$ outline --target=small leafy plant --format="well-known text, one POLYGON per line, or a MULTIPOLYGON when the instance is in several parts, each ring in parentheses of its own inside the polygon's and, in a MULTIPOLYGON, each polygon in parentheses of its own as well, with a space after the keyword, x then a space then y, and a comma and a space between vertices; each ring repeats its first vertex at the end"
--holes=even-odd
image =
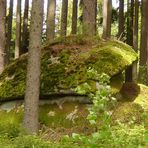
POLYGON ((93 148, 98 147, 109 147, 109 146, 117 148, 120 147, 142 147, 146 146, 146 134, 144 126, 137 126, 129 127, 119 122, 116 126, 111 125, 111 117, 112 113, 110 110, 110 106, 116 104, 116 99, 114 98, 110 95, 111 90, 109 86, 108 87, 110 77, 106 74, 98 75, 96 71, 92 69, 89 69, 88 76, 89 74, 90 79, 97 78, 98 80, 96 83, 96 91, 93 91, 88 83, 86 83, 79 85, 76 89, 77 92, 81 94, 87 94, 92 101, 92 106, 88 109, 89 111, 87 118, 92 126, 96 129, 90 136, 82 135, 74 133, 73 133, 71 137, 67 135, 63 138, 62 143, 69 142, 69 143, 73 143, 73 146, 76 145, 93 148))

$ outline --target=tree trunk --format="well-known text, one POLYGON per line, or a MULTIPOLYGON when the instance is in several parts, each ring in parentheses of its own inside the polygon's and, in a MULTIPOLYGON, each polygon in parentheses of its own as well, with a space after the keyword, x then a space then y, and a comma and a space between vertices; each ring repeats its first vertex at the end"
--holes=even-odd
POLYGON ((11 45, 12 31, 12 26, 13 12, 13 4, 14 0, 10 0, 9 12, 8 17, 8 21, 7 32, 8 30, 7 35, 7 39, 6 43, 7 41, 6 48, 7 52, 6 59, 6 64, 8 64, 10 59, 10 49, 11 45))
POLYGON ((148 12, 147 8, 148 10, 148 4, 147 0, 142 0, 142 21, 141 28, 142 26, 141 31, 141 36, 140 51, 140 66, 145 66, 147 61, 147 42, 148 34, 147 36, 148 32, 148 28, 147 30, 148 26, 148 20, 147 22, 148 17, 147 10, 148 12))
POLYGON ((124 0, 119 0, 119 19, 118 32, 118 38, 121 39, 123 38, 124 32, 124 0))
POLYGON ((5 46, 6 44, 6 32, 5 28, 6 29, 5 25, 6 23, 6 2, 5 0, 1 0, 0 3, 0 72, 1 74, 3 70, 5 65, 6 50, 5 46))
POLYGON ((101 36, 105 39, 107 39, 111 37, 111 23, 112 9, 112 0, 104 0, 103 3, 103 36, 101 36))
POLYGON ((17 4, 16 19, 16 34, 15 49, 15 59, 19 58, 20 54, 20 50, 21 36, 21 0, 17 0, 17 4))
POLYGON ((42 36, 43 16, 43 11, 44 1, 42 0, 33 0, 32 3, 31 23, 30 28, 29 47, 28 59, 27 74, 26 88, 25 97, 25 106, 24 121, 24 125, 27 132, 33 134, 38 132, 38 108, 39 102, 40 84, 40 64, 41 48, 42 36))
POLYGON ((68 0, 62 0, 62 6, 61 19, 61 36, 66 36, 67 30, 67 22, 68 8, 68 0))
MULTIPOLYGON (((134 25, 133 30, 134 28, 133 33, 133 47, 136 52, 138 52, 138 27, 139 13, 139 0, 135 0, 135 4, 134 2, 135 6, 134 13, 134 25)), ((135 61, 133 64, 133 75, 132 73, 133 77, 133 82, 137 83, 137 81, 138 75, 136 74, 138 74, 137 69, 137 62, 139 61, 135 61)))
POLYGON ((133 34, 133 46, 136 52, 138 51, 138 31, 139 23, 138 25, 139 19, 139 0, 135 0, 135 4, 134 15, 134 25, 133 29, 134 27, 133 34))
POLYGON ((29 37, 28 22, 28 16, 29 18, 28 14, 29 10, 28 12, 29 8, 29 0, 25 0, 24 14, 23 21, 23 26, 22 41, 21 54, 23 54, 27 52, 28 50, 29 41, 29 37))
POLYGON ((78 0, 73 0, 73 5, 72 18, 72 32, 70 33, 75 34, 77 33, 77 22, 78 8, 78 0))
MULTIPOLYGON (((127 8, 128 12, 126 13, 128 13, 127 20, 127 44, 128 44, 133 47, 133 22, 134 8, 134 0, 130 0, 130 3, 129 0, 128 1, 127 8)), ((126 71, 125 74, 125 82, 132 82, 133 80, 133 67, 131 66, 129 66, 126 71)))
POLYGON ((55 20, 56 6, 56 0, 48 0, 48 4, 47 17, 47 40, 50 41, 54 39, 55 35, 55 20))
POLYGON ((83 10, 83 34, 89 36, 94 36, 96 33, 96 15, 97 1, 95 0, 90 0, 92 1, 88 0, 83 0, 83 6, 82 4, 83 10))

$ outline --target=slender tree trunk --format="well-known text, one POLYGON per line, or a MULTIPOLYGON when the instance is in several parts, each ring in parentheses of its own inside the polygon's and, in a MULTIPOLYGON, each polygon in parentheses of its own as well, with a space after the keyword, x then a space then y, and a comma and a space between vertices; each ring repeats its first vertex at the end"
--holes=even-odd
MULTIPOLYGON (((130 1, 128 0, 127 11, 128 9, 127 24, 127 44, 128 44, 133 47, 133 22, 134 8, 134 0, 130 0, 130 1)), ((132 82, 133 80, 133 67, 131 66, 129 66, 126 71, 125 74, 125 81, 128 82, 132 82)))
POLYGON ((138 51, 138 32, 139 28, 138 30, 139 24, 138 25, 139 19, 139 0, 135 0, 135 4, 134 15, 134 25, 133 29, 134 27, 133 34, 133 46, 136 52, 138 51))
MULTIPOLYGON (((133 34, 133 47, 136 52, 138 52, 138 27, 139 13, 139 0, 135 0, 135 4, 134 2, 135 6, 134 13, 134 26, 133 29, 134 27, 133 34)), ((133 82, 137 83, 138 74, 137 69, 137 62, 139 61, 135 61, 133 64, 133 82)))
POLYGON ((148 85, 148 9, 147 11, 148 7, 148 0, 142 0, 142 22, 141 37, 141 42, 140 57, 140 64, 139 69, 143 71, 139 71, 139 74, 142 78, 142 83, 143 83, 147 85, 148 85))
POLYGON ((122 39, 124 34, 124 0, 119 0, 119 19, 118 32, 118 38, 122 39))
POLYGON ((104 0, 103 3, 103 36, 101 36, 105 39, 107 39, 111 37, 111 23, 112 9, 112 0, 104 0))
POLYGON ((43 11, 44 1, 42 0, 33 0, 32 3, 31 22, 30 28, 29 47, 28 59, 27 74, 26 88, 25 97, 25 106, 24 121, 24 125, 27 132, 33 134, 38 132, 38 108, 39 102, 40 84, 40 64, 41 48, 42 36, 43 16, 43 11))
POLYGON ((139 67, 138 80, 140 83, 147 84, 148 80, 147 69, 147 57, 148 55, 147 53, 148 49, 147 51, 148 46, 147 48, 148 31, 148 23, 147 19, 148 17, 147 8, 148 4, 148 0, 142 0, 140 1, 141 3, 140 7, 141 13, 141 30, 140 45, 140 54, 139 67))
POLYGON ((78 0, 73 0, 73 5, 72 18, 72 32, 70 33, 75 34, 77 33, 77 22, 78 8, 78 0))
POLYGON ((133 46, 133 23, 134 9, 134 0, 129 0, 128 5, 128 10, 127 25, 127 44, 130 44, 128 45, 133 46))
POLYGON ((47 40, 50 41, 54 39, 55 35, 55 20, 56 6, 56 0, 48 0, 48 4, 47 17, 47 40))
POLYGON ((10 49, 11 45, 12 31, 12 27, 13 13, 13 4, 14 0, 10 0, 9 12, 8 16, 8 20, 7 23, 8 21, 7 32, 8 30, 7 35, 7 39, 6 43, 7 41, 6 47, 7 53, 6 60, 6 64, 8 64, 10 59, 10 49))
POLYGON ((15 49, 15 59, 19 58, 20 54, 20 50, 21 36, 21 0, 17 0, 17 4, 16 19, 16 34, 15 49))
POLYGON ((6 21, 6 2, 5 0, 1 0, 0 3, 0 72, 1 74, 3 70, 5 65, 6 50, 5 46, 6 44, 6 25, 5 27, 6 21))
POLYGON ((68 0, 62 0, 62 6, 61 19, 61 36, 66 36, 67 32, 67 22, 68 8, 68 0))
POLYGON ((89 1, 91 0, 83 0, 83 6, 82 4, 83 10, 83 33, 84 35, 93 36, 96 34, 96 12, 97 2, 98 1, 94 0, 89 1))
POLYGON ((28 51, 29 37, 28 23, 28 19, 29 15, 28 17, 29 10, 28 12, 29 8, 29 0, 25 0, 24 14, 23 21, 23 28, 22 37, 22 41, 21 54, 26 53, 28 51))
POLYGON ((148 10, 148 6, 147 2, 148 4, 147 0, 142 0, 142 17, 141 32, 141 36, 140 51, 140 66, 145 66, 147 61, 147 44, 148 32, 148 28, 147 30, 148 26, 148 20, 147 22, 148 16, 147 12, 148 10))

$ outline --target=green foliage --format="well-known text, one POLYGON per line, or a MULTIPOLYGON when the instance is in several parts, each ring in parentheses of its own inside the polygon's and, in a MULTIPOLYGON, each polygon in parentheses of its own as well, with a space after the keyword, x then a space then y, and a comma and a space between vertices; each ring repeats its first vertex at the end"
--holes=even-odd
POLYGON ((59 108, 56 104, 50 105, 44 105, 40 107, 39 114, 39 118, 40 124, 44 125, 51 128, 55 128, 55 129, 59 127, 67 128, 71 128, 73 126, 81 127, 82 126, 87 123, 88 123, 85 117, 86 116, 82 114, 83 111, 85 115, 87 112, 87 107, 85 105, 81 105, 73 103, 67 103, 63 104, 62 109, 59 108))
POLYGON ((29 148, 33 147, 38 148, 49 148, 50 147, 50 143, 45 141, 38 137, 37 136, 25 135, 26 136, 21 136, 15 139, 14 144, 14 148, 29 148))
POLYGON ((14 110, 9 112, 4 111, 0 111, 0 117, 1 115, 0 122, 0 135, 6 135, 10 138, 16 138, 18 135, 19 137, 19 135, 21 131, 21 126, 20 124, 22 120, 22 111, 20 110, 18 111, 14 110))
MULTIPOLYGON (((84 85, 79 86, 78 93, 84 92, 88 94, 92 100, 94 105, 89 108, 89 114, 87 118, 92 125, 91 128, 96 130, 89 135, 81 135, 74 132, 71 137, 67 135, 59 142, 52 143, 48 141, 48 142, 44 140, 40 137, 44 137, 41 132, 40 136, 36 136, 24 135, 20 129, 19 125, 21 118, 19 113, 18 115, 18 110, 15 110, 15 112, 8 112, 6 115, 6 112, 1 112, 0 129, 1 133, 0 134, 0 147, 8 148, 23 147, 36 147, 65 148, 89 147, 91 148, 98 147, 102 147, 104 148, 109 147, 113 147, 117 148, 120 147, 135 148, 139 147, 146 148, 148 144, 147 145, 148 140, 147 125, 148 125, 147 118, 147 112, 140 113, 140 108, 135 107, 133 111, 133 105, 128 103, 126 105, 120 104, 121 107, 123 105, 124 111, 128 107, 132 109, 127 111, 127 113, 122 110, 114 109, 120 116, 116 119, 116 124, 112 122, 112 111, 109 107, 116 105, 116 100, 110 96, 110 89, 107 84, 108 84, 109 78, 107 75, 104 74, 98 77, 98 82, 97 86, 98 90, 92 91, 88 84, 84 83, 84 85), (136 123, 135 120, 131 114, 138 114, 139 110, 139 117, 141 113, 141 122, 136 123), (126 113, 130 114, 129 119, 128 117, 128 122, 121 122, 120 117, 121 116, 126 116, 126 113)), ((52 121, 51 117, 48 121, 49 118, 47 114, 52 107, 47 106, 47 107, 43 106, 40 111, 40 122, 47 124, 52 121)), ((90 78, 94 76, 99 76, 94 69, 89 69, 89 74, 90 78)), ((57 124, 57 126, 62 127, 59 125, 66 122, 65 117, 62 117, 60 124, 57 124)), ((61 110, 59 110, 59 116, 54 116, 60 119, 60 115, 62 116, 61 110)), ((144 87, 140 89, 145 92, 147 90, 142 90, 148 87, 144 87)), ((70 107, 64 110, 68 112, 70 107)), ((75 125, 74 123, 70 126, 75 125)), ((117 106, 114 107, 117 108, 117 106)))
POLYGON ((53 145, 48 142, 44 140, 37 136, 27 135, 22 135, 18 137, 17 137, 14 139, 11 138, 11 140, 9 137, 5 136, 0 136, 0 147, 5 148, 34 148, 32 147, 39 148, 51 148, 49 147, 53 145))
MULTIPOLYGON (((101 75, 97 77, 99 82, 98 83, 97 90, 95 92, 91 90, 91 87, 86 83, 85 83, 82 85, 78 86, 78 89, 76 89, 77 92, 81 94, 82 94, 83 91, 83 94, 88 94, 89 98, 92 99, 93 105, 93 107, 89 108, 89 114, 87 118, 89 120, 90 124, 94 124, 96 125, 97 120, 98 116, 100 121, 100 118, 102 123, 103 121, 102 117, 104 118, 105 116, 105 121, 108 117, 108 114, 106 106, 107 106, 107 102, 109 101, 109 96, 110 92, 109 89, 110 87, 106 85, 110 82, 109 81, 110 77, 108 75, 104 74, 101 75)), ((89 70, 90 73, 93 73, 89 75, 91 76, 98 75, 97 72, 92 69, 93 70, 89 70)))
MULTIPOLYGON (((89 113, 87 118, 91 124, 95 126, 96 127, 96 131, 89 136, 82 135, 74 133, 73 133, 71 137, 67 136, 66 135, 63 139, 64 142, 72 142, 79 145, 81 148, 81 145, 85 147, 110 147, 128 147, 126 148, 135 147, 146 147, 147 145, 147 134, 145 126, 145 121, 141 126, 133 125, 133 122, 131 122, 130 126, 122 123, 117 120, 118 125, 117 123, 115 126, 111 125, 111 112, 108 110, 110 105, 109 105, 113 100, 113 106, 116 101, 116 99, 115 98, 111 98, 109 90, 109 87, 107 86, 109 79, 110 78, 106 75, 104 74, 100 77, 100 81, 98 90, 94 93, 87 88, 89 88, 87 84, 81 86, 76 90, 79 92, 90 92, 89 95, 93 102, 93 106, 89 109, 89 113)), ((94 74, 94 73, 95 72, 91 73, 94 74)))
MULTIPOLYGON (((91 147, 97 146, 98 144, 99 143, 108 138, 110 138, 107 136, 111 136, 110 119, 110 114, 108 108, 108 103, 111 97, 110 94, 110 87, 107 86, 110 77, 108 75, 104 74, 102 74, 98 79, 98 87, 96 92, 92 93, 91 89, 87 89, 89 88, 88 86, 90 85, 86 85, 86 83, 83 85, 79 86, 79 89, 77 89, 78 93, 82 93, 82 91, 88 93, 88 95, 92 100, 93 104, 92 107, 89 108, 89 113, 87 117, 91 125, 94 125, 98 131, 94 133, 89 137, 82 136, 77 134, 73 134, 72 136, 72 140, 74 140, 82 142, 84 145, 84 143, 87 145, 91 145, 91 147), (98 119, 99 117, 99 121, 98 119)), ((91 70, 93 76, 94 74, 97 75, 94 70, 91 70)))
POLYGON ((98 132, 93 133, 90 137, 82 136, 77 134, 73 134, 71 138, 67 137, 64 138, 65 141, 71 141, 69 142, 79 143, 80 146, 93 148, 94 147, 101 147, 105 148, 110 146, 111 147, 116 147, 114 148, 123 147, 128 147, 126 148, 135 147, 133 148, 142 147, 146 147, 147 145, 145 140, 144 139, 144 130, 145 130, 143 126, 137 127, 137 126, 130 128, 124 125, 119 125, 121 126, 117 126, 114 128, 110 128, 110 130, 106 130, 106 129, 98 131, 98 132))

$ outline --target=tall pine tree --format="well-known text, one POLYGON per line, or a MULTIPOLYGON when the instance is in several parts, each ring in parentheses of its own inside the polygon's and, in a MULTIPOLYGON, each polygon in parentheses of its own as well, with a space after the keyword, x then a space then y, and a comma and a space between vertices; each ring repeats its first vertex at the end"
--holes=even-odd
POLYGON ((38 111, 39 103, 40 85, 40 62, 42 38, 42 34, 43 18, 43 11, 44 1, 42 0, 33 0, 32 3, 31 22, 30 28, 29 47, 28 59, 27 74, 26 86, 25 99, 25 105, 24 120, 24 124, 26 131, 32 134, 33 134, 38 132, 38 111))

